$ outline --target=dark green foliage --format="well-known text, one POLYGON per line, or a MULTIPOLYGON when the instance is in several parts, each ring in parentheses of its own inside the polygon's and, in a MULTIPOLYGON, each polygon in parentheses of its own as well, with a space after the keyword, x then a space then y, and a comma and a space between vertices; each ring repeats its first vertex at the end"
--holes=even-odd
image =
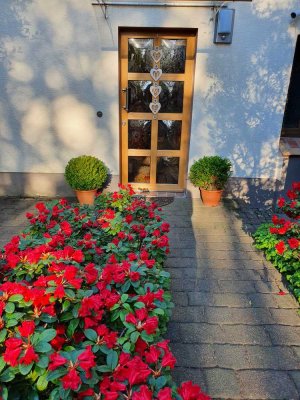
POLYGON ((68 163, 65 169, 65 179, 72 189, 77 190, 87 190, 100 189, 103 185, 107 179, 108 174, 108 170, 105 164, 100 160, 92 156, 83 155, 78 157, 71 159, 68 163))
POLYGON ((206 156, 194 162, 190 169, 189 178, 193 185, 207 190, 222 190, 231 174, 231 168, 232 164, 227 158, 223 158, 219 156, 206 156))

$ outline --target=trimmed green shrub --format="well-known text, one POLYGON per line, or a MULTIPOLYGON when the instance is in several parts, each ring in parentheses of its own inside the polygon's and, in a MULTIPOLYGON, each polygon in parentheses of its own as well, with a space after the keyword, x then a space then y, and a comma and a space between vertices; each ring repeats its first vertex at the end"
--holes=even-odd
POLYGON ((231 174, 231 169, 232 165, 229 159, 218 156, 206 156, 194 162, 190 169, 189 178, 193 185, 207 190, 222 190, 231 174))
POLYGON ((103 185, 107 179, 108 175, 108 169, 104 163, 104 162, 95 157, 86 155, 83 155, 78 157, 72 158, 68 163, 65 169, 65 179, 72 189, 77 190, 87 190, 100 189, 103 185))

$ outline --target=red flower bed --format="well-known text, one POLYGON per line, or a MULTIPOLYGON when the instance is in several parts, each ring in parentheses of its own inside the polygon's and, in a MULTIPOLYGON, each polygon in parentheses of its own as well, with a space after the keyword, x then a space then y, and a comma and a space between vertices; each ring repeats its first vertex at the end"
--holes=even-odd
POLYGON ((37 214, 27 214, 30 226, 19 236, 13 237, 0 254, 1 281, 0 290, 0 376, 2 399, 92 399, 115 400, 119 399, 136 400, 167 399, 198 400, 210 399, 197 385, 185 381, 178 389, 169 372, 174 368, 176 361, 162 335, 165 331, 172 305, 169 290, 169 274, 163 270, 163 263, 168 252, 168 224, 162 220, 156 205, 134 197, 131 188, 122 188, 119 192, 97 197, 95 208, 70 206, 65 200, 36 204, 37 214))
POLYGON ((300 215, 300 182, 294 182, 291 189, 287 191, 287 199, 280 197, 277 204, 280 213, 285 214, 288 218, 275 215, 272 218, 272 223, 260 226, 254 235, 255 243, 256 247, 264 251, 267 259, 271 261, 286 277, 298 301, 300 301, 300 227, 299 223, 300 215))

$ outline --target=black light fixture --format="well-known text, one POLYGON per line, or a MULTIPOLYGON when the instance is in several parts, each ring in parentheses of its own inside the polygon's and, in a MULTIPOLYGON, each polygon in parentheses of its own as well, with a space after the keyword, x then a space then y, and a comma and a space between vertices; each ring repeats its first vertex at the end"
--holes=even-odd
POLYGON ((226 7, 220 7, 216 13, 215 22, 214 43, 221 44, 231 44, 232 42, 233 30, 235 11, 234 9, 230 9, 226 7))

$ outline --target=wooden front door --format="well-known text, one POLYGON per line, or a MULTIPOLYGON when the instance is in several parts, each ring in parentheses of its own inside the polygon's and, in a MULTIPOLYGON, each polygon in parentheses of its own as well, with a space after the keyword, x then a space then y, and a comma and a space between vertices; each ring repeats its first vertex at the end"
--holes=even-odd
POLYGON ((134 188, 155 191, 183 191, 186 186, 186 181, 192 106, 194 71, 196 47, 196 30, 151 29, 145 30, 135 30, 121 29, 119 46, 120 52, 120 134, 121 156, 121 183, 131 183, 134 188))

